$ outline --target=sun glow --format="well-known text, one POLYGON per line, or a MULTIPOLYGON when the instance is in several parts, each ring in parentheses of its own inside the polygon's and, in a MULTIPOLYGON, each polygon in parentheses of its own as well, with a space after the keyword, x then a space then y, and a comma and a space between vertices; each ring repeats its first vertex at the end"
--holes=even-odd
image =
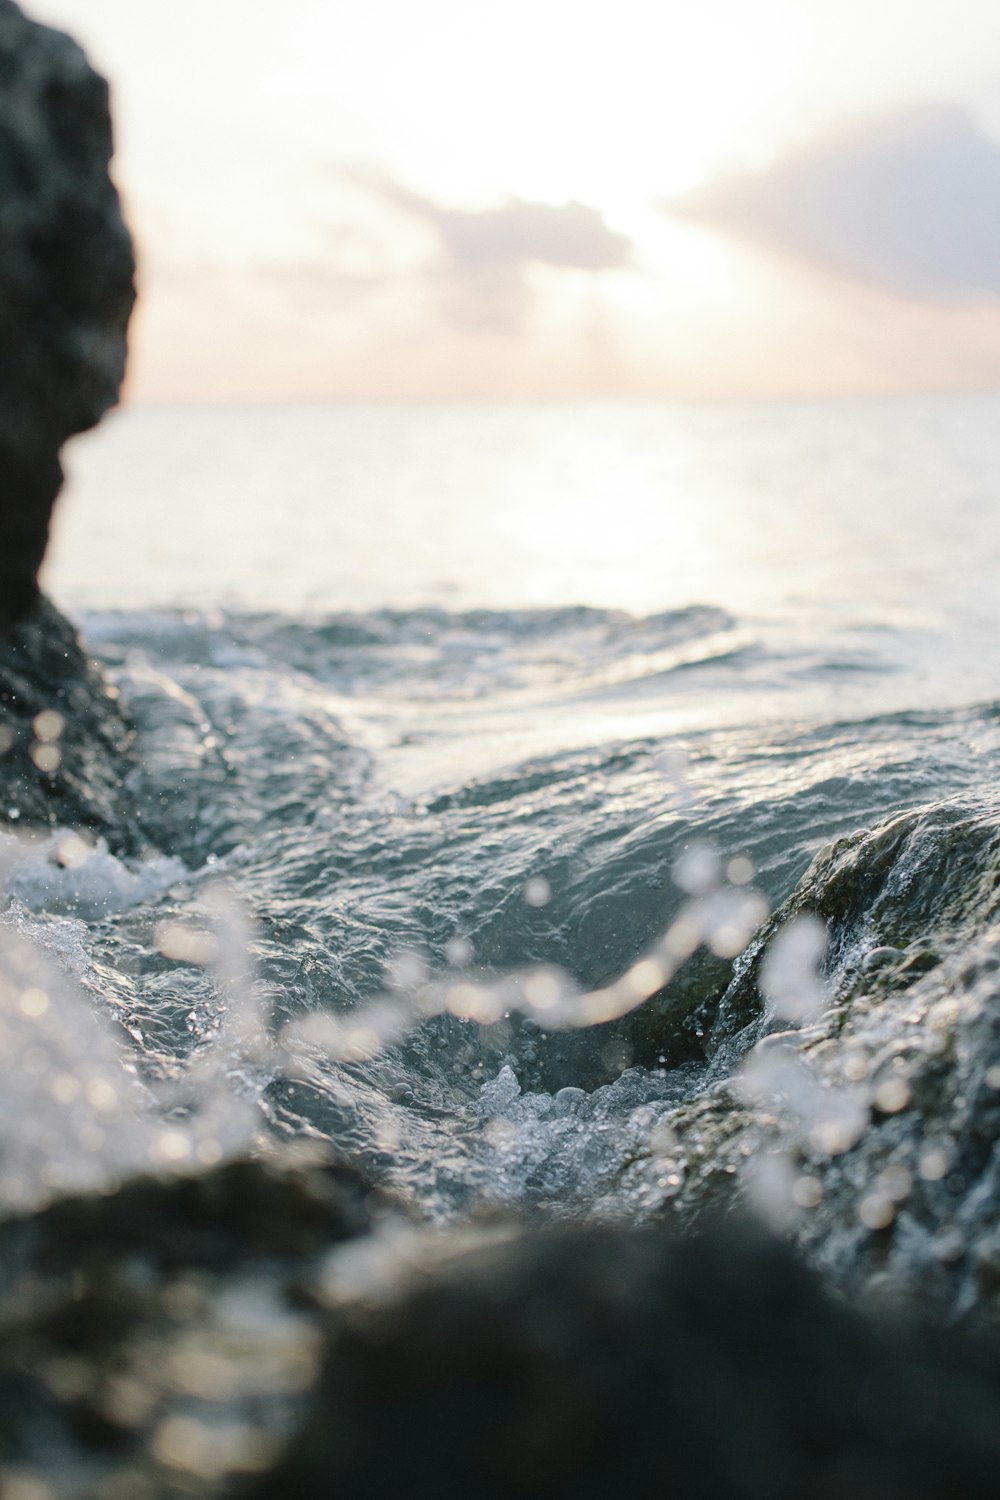
POLYGON ((773 162, 805 140, 860 114, 941 98, 1000 126, 994 58, 1000 54, 1000 7, 986 0, 915 9, 908 0, 704 0, 701 5, 625 0, 582 8, 568 0, 510 0, 501 13, 451 0, 376 0, 344 10, 320 0, 179 0, 151 9, 120 0, 33 0, 36 14, 77 34, 113 80, 119 145, 117 171, 142 251, 143 308, 134 330, 132 392, 152 399, 472 394, 525 395, 647 391, 732 394, 905 387, 911 382, 976 383, 1000 363, 996 319, 916 307, 887 289, 877 295, 715 226, 670 217, 671 205, 697 187, 773 162), (929 348, 915 365, 906 350, 929 348))

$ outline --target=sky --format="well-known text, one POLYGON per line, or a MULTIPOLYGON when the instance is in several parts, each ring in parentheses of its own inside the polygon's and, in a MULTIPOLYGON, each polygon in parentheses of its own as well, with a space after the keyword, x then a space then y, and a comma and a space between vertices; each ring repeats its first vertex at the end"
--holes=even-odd
POLYGON ((133 402, 572 396, 767 397, 1000 386, 1000 7, 995 0, 616 0, 505 0, 504 5, 455 0, 26 0, 31 15, 71 32, 112 82, 117 148, 114 170, 139 252, 140 301, 133 325, 128 395, 133 402))

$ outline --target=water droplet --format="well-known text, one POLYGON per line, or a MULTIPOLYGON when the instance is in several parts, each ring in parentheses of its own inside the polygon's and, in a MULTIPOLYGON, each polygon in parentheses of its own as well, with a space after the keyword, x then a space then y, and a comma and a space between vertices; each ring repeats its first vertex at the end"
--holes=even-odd
POLYGON ((528 879, 523 888, 523 900, 530 906, 537 908, 543 907, 549 903, 552 894, 550 883, 543 877, 538 876, 528 879))
POLYGON ((901 1077, 890 1077, 881 1083, 877 1088, 874 1095, 874 1103, 881 1112, 888 1114, 898 1113, 907 1107, 910 1102, 911 1094, 909 1086, 901 1077))
POLYGON ((877 1230, 888 1228, 895 1218, 895 1206, 889 1198, 879 1193, 871 1193, 861 1200, 858 1211, 859 1218, 868 1229, 877 1230))
POLYGON ((64 720, 59 713, 48 708, 39 713, 33 720, 33 729, 38 740, 44 743, 50 743, 56 741, 62 734, 64 727, 64 720))

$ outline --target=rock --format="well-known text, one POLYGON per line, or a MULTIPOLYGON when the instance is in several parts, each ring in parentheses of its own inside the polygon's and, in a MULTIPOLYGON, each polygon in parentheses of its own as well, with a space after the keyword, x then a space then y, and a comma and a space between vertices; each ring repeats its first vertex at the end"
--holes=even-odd
POLYGON ((238 1159, 191 1178, 134 1180, 110 1194, 84 1194, 57 1201, 41 1212, 0 1223, 0 1452, 0 1494, 87 1494, 95 1500, 139 1500, 227 1493, 232 1476, 264 1467, 276 1454, 318 1370, 320 1335, 303 1309, 299 1286, 322 1252, 370 1228, 369 1186, 346 1166, 238 1159))
POLYGON ((755 1231, 730 1227, 682 1242, 660 1231, 578 1228, 516 1237, 431 1271, 401 1296, 382 1296, 342 1313, 331 1334, 323 1377, 304 1428, 277 1470, 247 1492, 256 1500, 325 1500, 329 1495, 401 1494, 416 1500, 475 1495, 478 1500, 510 1500, 514 1496, 603 1500, 608 1494, 697 1496, 701 1500, 840 1500, 848 1494, 899 1500, 993 1497, 1000 1458, 1000 1368, 996 1348, 911 1322, 869 1320, 831 1299, 785 1248, 755 1231))
POLYGON ((119 710, 117 699, 84 653, 74 627, 49 603, 41 600, 23 622, 0 632, 0 825, 16 829, 63 826, 81 828, 104 838, 116 853, 135 853, 142 844, 138 813, 124 783, 130 769, 131 730, 119 710))
POLYGON ((736 977, 704 1023, 711 1032, 710 1063, 701 1089, 672 1116, 669 1155, 650 1153, 626 1169, 636 1193, 661 1196, 661 1214, 688 1224, 748 1199, 791 1236, 843 1293, 931 1305, 950 1318, 1000 1321, 1000 1281, 996 1274, 995 1228, 1000 1197, 1000 903, 1000 818, 993 800, 940 802, 912 810, 826 848, 738 963, 736 977), (761 962, 776 934, 805 912, 821 916, 829 931, 826 1008, 801 1024, 775 1017, 760 991, 761 962))
POLYGON ((78 1195, 0 1225, 0 1446, 0 1492, 152 1500, 241 1494, 251 1500, 324 1500, 331 1494, 395 1493, 415 1497, 604 1497, 617 1487, 641 1500, 668 1492, 708 1500, 839 1500, 848 1493, 894 1500, 992 1500, 1000 1454, 1000 1360, 996 1344, 906 1318, 877 1318, 837 1302, 783 1244, 735 1221, 683 1240, 660 1228, 565 1227, 540 1231, 503 1225, 442 1234, 381 1217, 392 1207, 347 1166, 238 1160, 185 1179, 132 1181, 111 1194, 78 1195))
POLYGON ((134 299, 132 247, 108 173, 112 145, 107 86, 71 38, 27 19, 12 0, 0 0, 0 348, 0 475, 0 628, 22 618, 37 600, 37 572, 45 551, 51 510, 62 480, 58 451, 68 436, 91 427, 116 400, 124 369, 126 328, 134 299))

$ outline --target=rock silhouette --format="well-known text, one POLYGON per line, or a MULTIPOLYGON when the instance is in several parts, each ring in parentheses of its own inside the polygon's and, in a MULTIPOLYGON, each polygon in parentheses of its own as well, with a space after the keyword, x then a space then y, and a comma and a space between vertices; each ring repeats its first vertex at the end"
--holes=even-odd
POLYGON ((126 328, 134 299, 132 247, 108 170, 113 146, 106 84, 70 37, 29 20, 11 0, 0 0, 0 348, 0 628, 24 617, 37 601, 37 573, 45 552, 52 508, 63 478, 58 454, 67 437, 93 426, 117 398, 124 371, 126 328))

